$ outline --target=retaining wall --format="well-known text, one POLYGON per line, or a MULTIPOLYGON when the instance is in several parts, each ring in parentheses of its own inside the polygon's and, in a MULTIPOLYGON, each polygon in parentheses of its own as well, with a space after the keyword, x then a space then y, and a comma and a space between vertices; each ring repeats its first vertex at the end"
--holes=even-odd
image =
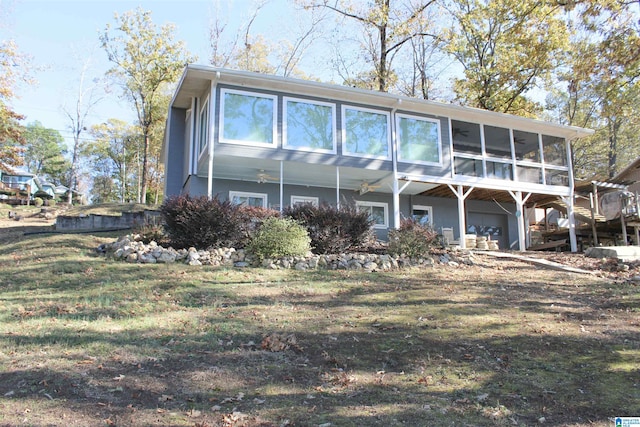
POLYGON ((139 224, 143 224, 149 222, 157 221, 160 216, 160 212, 151 210, 146 210, 139 212, 125 212, 120 216, 92 214, 81 216, 58 216, 56 219, 55 229, 62 231, 86 230, 101 229, 120 229, 131 228, 139 224))

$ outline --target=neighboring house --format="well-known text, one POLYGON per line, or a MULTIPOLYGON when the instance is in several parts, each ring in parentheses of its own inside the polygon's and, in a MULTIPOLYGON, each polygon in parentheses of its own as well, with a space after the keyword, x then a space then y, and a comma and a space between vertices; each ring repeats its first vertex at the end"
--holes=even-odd
POLYGON ((627 190, 635 194, 640 194, 640 158, 638 158, 619 173, 610 181, 620 184, 627 184, 627 190))
POLYGON ((28 172, 21 171, 11 168, 5 167, 5 168, 0 179, 1 184, 0 187, 1 192, 7 196, 15 195, 31 199, 40 188, 41 184, 37 176, 28 172))
MULTIPOLYGON (((428 222, 437 230, 452 227, 456 238, 464 246, 463 234, 489 235, 503 247, 525 250, 527 229, 523 211, 539 201, 560 198, 573 207, 573 177, 569 153, 570 140, 590 135, 593 131, 504 114, 342 86, 190 64, 185 70, 170 105, 163 151, 165 167, 165 195, 189 194, 215 196, 241 203, 278 209, 297 203, 354 203, 371 214, 379 237, 385 238, 388 228, 398 227, 402 217, 414 216, 428 222)), ((576 250, 575 233, 571 238, 572 250, 576 250)))

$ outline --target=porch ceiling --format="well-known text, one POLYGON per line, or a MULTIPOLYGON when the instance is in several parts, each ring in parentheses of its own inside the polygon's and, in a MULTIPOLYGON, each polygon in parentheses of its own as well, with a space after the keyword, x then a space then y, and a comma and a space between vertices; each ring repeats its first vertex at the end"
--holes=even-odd
MULTIPOLYGON (((213 172, 213 178, 263 183, 280 183, 280 160, 222 156, 214 157, 213 172)), ((298 162, 284 161, 283 166, 283 181, 285 185, 295 185, 315 187, 335 188, 337 179, 336 166, 332 165, 302 163, 298 162)), ((363 186, 368 186, 368 192, 392 194, 393 173, 387 170, 364 169, 340 166, 339 171, 339 185, 341 190, 352 190, 358 193, 363 186)), ((412 182, 403 189, 402 194, 413 195, 420 194, 437 186, 435 184, 412 182)), ((199 176, 207 177, 206 169, 200 168, 199 176)), ((400 187, 405 184, 401 180, 400 187)))
MULTIPOLYGON (((502 203, 513 203, 514 200, 508 191, 503 190, 485 189, 476 187, 467 198, 471 200, 492 201, 496 201, 502 203)), ((532 193, 524 206, 530 207, 534 205, 541 206, 550 203, 559 199, 559 197, 553 195, 532 193)), ((422 195, 436 197, 457 198, 447 185, 439 185, 420 194, 422 195)), ((465 189, 469 187, 466 185, 465 189)))

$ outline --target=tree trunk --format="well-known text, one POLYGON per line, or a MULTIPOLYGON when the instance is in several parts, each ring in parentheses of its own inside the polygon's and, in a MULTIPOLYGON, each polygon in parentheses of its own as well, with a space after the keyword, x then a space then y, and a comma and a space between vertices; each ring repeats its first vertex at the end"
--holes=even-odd
POLYGON ((148 185, 148 162, 149 142, 149 138, 148 131, 149 130, 145 129, 144 136, 144 147, 142 169, 142 176, 141 180, 142 182, 140 203, 146 204, 146 196, 148 185))

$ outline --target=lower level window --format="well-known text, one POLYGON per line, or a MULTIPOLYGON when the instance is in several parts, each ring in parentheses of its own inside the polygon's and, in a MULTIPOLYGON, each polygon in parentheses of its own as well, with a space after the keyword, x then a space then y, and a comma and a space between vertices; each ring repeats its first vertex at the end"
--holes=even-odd
POLYGON ((254 193, 235 191, 230 191, 229 196, 230 201, 235 204, 267 208, 267 194, 261 193, 254 193))
POLYGON ((416 221, 421 225, 426 226, 433 226, 432 211, 432 207, 430 206, 417 205, 413 205, 412 212, 412 218, 416 221))
POLYGON ((373 224, 374 228, 379 228, 381 229, 388 228, 388 203, 371 202, 357 201, 356 204, 358 211, 365 211, 369 213, 369 217, 373 220, 373 224))
POLYGON ((310 204, 316 207, 318 206, 319 202, 319 197, 299 196, 292 195, 291 198, 291 206, 295 206, 301 204, 310 204))

